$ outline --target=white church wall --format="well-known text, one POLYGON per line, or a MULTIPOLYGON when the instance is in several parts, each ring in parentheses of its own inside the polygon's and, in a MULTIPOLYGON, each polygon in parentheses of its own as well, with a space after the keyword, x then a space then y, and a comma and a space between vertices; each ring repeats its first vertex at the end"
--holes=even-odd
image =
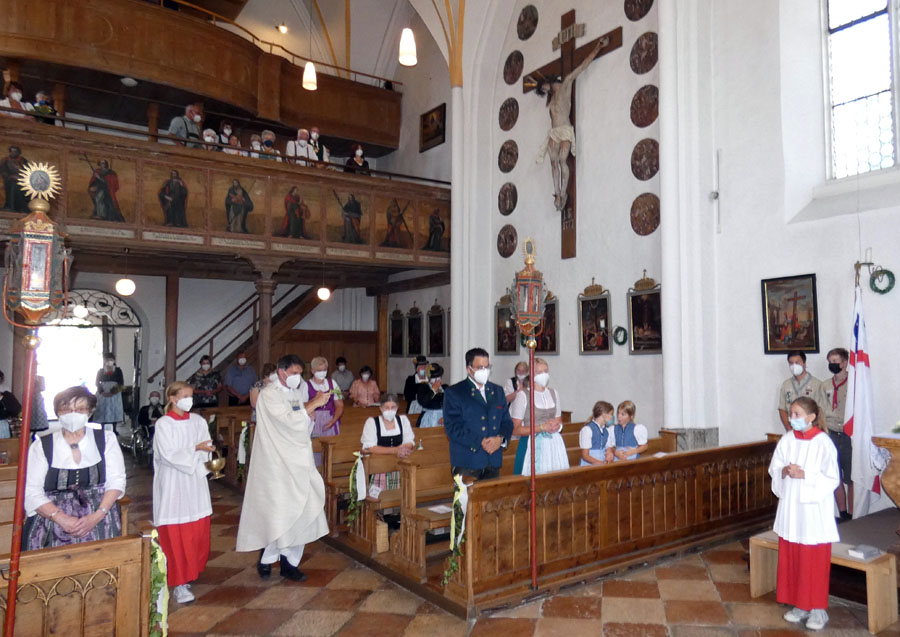
MULTIPOLYGON (((629 120, 633 93, 646 84, 658 85, 658 68, 639 76, 630 69, 629 50, 640 35, 657 29, 656 7, 637 23, 624 17, 621 3, 542 2, 536 32, 524 42, 516 35, 516 21, 525 1, 519 1, 512 12, 502 53, 493 63, 493 77, 477 88, 493 93, 489 110, 479 111, 476 117, 491 124, 491 144, 482 151, 490 156, 492 178, 485 209, 476 216, 491 237, 493 303, 512 285, 515 272, 523 267, 521 248, 527 236, 535 239, 538 251, 537 268, 543 272, 546 286, 559 298, 558 355, 537 354, 549 360, 551 384, 559 391, 564 409, 572 410, 576 419, 586 418, 595 401, 603 399, 615 404, 629 398, 637 404, 637 421, 646 424, 652 435, 662 424, 662 358, 658 355, 630 355, 627 346, 613 345, 612 355, 580 355, 577 297, 593 279, 611 291, 612 326, 628 326, 626 294, 646 269, 647 275, 666 285, 660 276, 660 231, 641 237, 630 228, 630 208, 635 197, 644 192, 659 193, 658 175, 641 182, 631 174, 631 153, 636 143, 646 137, 658 139, 658 122, 639 129, 629 120), (517 49, 524 53, 524 75, 556 57, 549 44, 559 30, 560 15, 574 7, 578 23, 586 23, 586 35, 578 40, 579 46, 621 25, 623 29, 623 45, 592 63, 577 81, 576 112, 578 221, 576 258, 560 259, 560 213, 553 208, 549 159, 539 165, 535 160, 551 123, 545 100, 534 93, 522 94, 521 80, 510 86, 503 81, 503 66, 508 54, 517 49), (518 234, 518 250, 505 260, 497 253, 496 236, 505 224, 513 224, 518 234), (503 174, 496 163, 500 147, 507 138, 517 141, 519 160, 511 173, 503 174), (519 101, 519 121, 506 133, 498 125, 499 107, 508 96, 519 101), (509 216, 498 213, 497 194, 506 181, 516 184, 519 203, 509 216)), ((514 364, 528 355, 524 347, 518 356, 494 354, 493 336, 485 345, 492 353, 493 379, 498 382, 512 375, 514 364)), ((493 313, 493 304, 483 311, 493 313)))
MULTIPOLYGON (((390 294, 388 301, 388 316, 398 307, 405 314, 415 305, 426 315, 423 321, 423 333, 427 335, 427 313, 432 306, 436 304, 441 306, 446 311, 451 309, 451 320, 457 320, 450 307, 450 285, 444 285, 440 287, 390 294)), ((388 377, 386 387, 381 378, 377 379, 382 388, 398 394, 402 393, 406 379, 413 371, 412 356, 388 357, 388 377)), ((441 365, 444 369, 443 381, 448 384, 461 380, 450 376, 450 356, 432 356, 425 352, 429 361, 441 365)), ((448 326, 445 322, 445 343, 449 347, 449 331, 448 326)), ((427 350, 427 337, 424 345, 427 350)))
MULTIPOLYGON (((781 429, 776 414, 776 389, 789 374, 784 355, 764 355, 760 279, 808 273, 817 274, 820 353, 808 355, 809 370, 820 379, 829 377, 825 355, 831 347, 849 346, 853 303, 853 264, 869 246, 876 262, 896 271, 900 265, 893 259, 900 236, 900 209, 895 208, 855 215, 852 207, 842 216, 816 221, 786 223, 809 198, 809 187, 824 178, 824 127, 793 125, 799 117, 821 122, 822 92, 810 90, 810 83, 821 83, 821 44, 815 26, 819 24, 819 3, 780 3, 770 0, 750 5, 732 2, 716 5, 714 35, 715 142, 721 150, 722 232, 716 239, 717 303, 707 309, 717 313, 720 425, 720 441, 725 444, 754 440, 781 429), (819 77, 798 81, 798 69, 815 69, 819 77)), ((896 290, 885 297, 872 292, 865 277, 863 284, 878 431, 888 430, 900 417, 900 394, 894 390, 897 379, 895 362, 900 356, 900 340, 896 328, 900 297, 896 290)))
POLYGON ((372 331, 377 330, 375 298, 366 296, 365 288, 349 288, 334 291, 328 301, 321 303, 297 324, 293 329, 310 330, 372 331))
MULTIPOLYGON (((14 330, 11 324, 4 319, 0 325, 0 368, 6 376, 6 382, 7 386, 12 386, 11 377, 13 367, 13 344, 14 330)), ((0 275, 5 281, 6 273, 5 268, 0 268, 0 275)))

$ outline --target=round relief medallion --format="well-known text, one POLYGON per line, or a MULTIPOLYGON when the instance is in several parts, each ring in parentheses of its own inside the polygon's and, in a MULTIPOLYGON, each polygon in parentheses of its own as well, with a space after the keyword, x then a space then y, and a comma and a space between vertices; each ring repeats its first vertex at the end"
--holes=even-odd
POLYGON ((631 120, 635 126, 642 128, 646 127, 653 123, 658 118, 659 96, 659 92, 657 87, 653 85, 646 85, 638 90, 635 94, 632 100, 630 112, 631 120))
POLYGON ((527 40, 532 36, 536 29, 538 22, 538 11, 534 5, 527 5, 522 10, 519 16, 517 24, 517 34, 520 40, 527 40))
POLYGON ((499 122, 500 128, 504 131, 508 131, 516 124, 519 113, 519 106, 518 102, 515 98, 509 97, 502 104, 499 111, 499 122))
POLYGON ((516 142, 512 140, 508 140, 503 143, 498 156, 498 165, 502 173, 509 173, 516 165, 518 158, 518 150, 516 142))
POLYGON ((648 180, 658 173, 659 169, 659 145, 657 141, 649 138, 645 138, 637 143, 632 153, 631 160, 631 166, 632 172, 637 179, 644 181, 648 180))
POLYGON ((519 79, 523 70, 524 62, 523 54, 519 51, 515 50, 508 56, 504 65, 503 73, 504 81, 509 85, 516 83, 519 79))
POLYGON ((517 187, 511 182, 506 182, 501 188, 498 194, 498 208, 501 214, 508 215, 514 210, 517 204, 517 187))
POLYGON ((625 0, 624 5, 624 11, 627 18, 632 21, 638 21, 648 14, 653 5, 653 0, 625 0))
POLYGON ((654 193, 643 193, 636 198, 631 207, 631 226, 635 233, 641 236, 646 236, 652 233, 659 227, 660 221, 660 200, 654 193))
POLYGON ((502 257, 507 258, 511 256, 515 252, 517 245, 517 231, 512 225, 508 224, 501 228, 498 234, 497 241, 497 246, 498 252, 502 257))
POLYGON ((640 36, 633 46, 630 55, 630 65, 633 72, 640 75, 648 72, 654 68, 658 61, 658 35, 654 32, 647 32, 640 36))

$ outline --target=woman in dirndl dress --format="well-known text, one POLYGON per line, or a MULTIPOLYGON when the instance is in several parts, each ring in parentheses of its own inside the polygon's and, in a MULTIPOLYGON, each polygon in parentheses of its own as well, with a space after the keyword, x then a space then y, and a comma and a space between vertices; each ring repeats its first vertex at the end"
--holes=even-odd
POLYGON ((444 394, 442 388, 443 367, 433 362, 428 368, 429 379, 427 383, 422 383, 417 385, 416 401, 422 406, 423 411, 418 421, 418 428, 426 428, 443 426, 443 402, 444 394))
MULTIPOLYGON (((537 449, 535 456, 535 473, 538 474, 567 469, 569 465, 565 443, 560 433, 562 429, 561 406, 556 390, 549 388, 549 365, 543 358, 535 358, 534 363, 534 385, 535 445, 537 449)), ((515 475, 531 475, 531 468, 529 392, 525 391, 518 393, 510 406, 510 415, 514 424, 513 433, 519 437, 514 469, 515 475)))
MULTIPOLYGON (((314 357, 310 363, 310 369, 312 376, 304 386, 306 395, 302 397, 304 403, 309 403, 317 394, 330 391, 331 395, 325 405, 315 410, 312 417, 313 423, 311 438, 339 435, 340 431, 340 419, 344 408, 341 391, 336 382, 328 378, 328 361, 323 357, 314 357)), ((320 466, 322 462, 322 454, 318 451, 314 454, 316 466, 320 466)))
POLYGON ((124 387, 124 378, 122 370, 116 364, 116 360, 113 354, 104 354, 104 367, 98 371, 96 376, 97 396, 97 404, 93 419, 100 424, 113 424, 113 430, 117 432, 117 424, 124 422, 124 414, 122 394, 124 387))
MULTIPOLYGON (((414 448, 414 434, 408 417, 404 415, 397 416, 398 405, 397 398, 394 394, 386 393, 381 400, 381 416, 368 418, 364 424, 361 439, 362 449, 372 454, 384 454, 395 455, 401 458, 407 458, 414 448)), ((399 488, 399 470, 387 473, 373 474, 370 479, 370 485, 376 485, 383 490, 399 488)))
POLYGON ((124 495, 126 480, 123 456, 114 433, 104 432, 102 426, 88 421, 97 403, 97 398, 80 385, 64 390, 54 397, 54 408, 62 428, 35 440, 29 450, 24 503, 27 518, 22 535, 22 550, 32 550, 112 538, 122 535, 121 515, 117 501, 124 495))

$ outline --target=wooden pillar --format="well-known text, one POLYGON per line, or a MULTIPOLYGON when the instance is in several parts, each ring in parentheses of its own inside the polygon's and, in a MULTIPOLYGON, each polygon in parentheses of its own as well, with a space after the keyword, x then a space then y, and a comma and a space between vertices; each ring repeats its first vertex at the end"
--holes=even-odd
POLYGON ((66 96, 67 94, 65 85, 60 83, 55 83, 53 90, 53 105, 59 116, 64 117, 66 116, 66 96))
POLYGON ((179 275, 170 273, 166 278, 165 336, 165 353, 164 376, 166 385, 176 380, 177 366, 176 367, 177 346, 178 307, 179 287, 179 275))
POLYGON ((154 102, 149 102, 147 108, 148 141, 154 142, 158 142, 157 130, 158 132, 159 107, 158 104, 154 102))
POLYGON ((376 366, 376 377, 380 386, 387 391, 388 387, 388 373, 387 369, 388 353, 388 328, 389 324, 388 319, 388 294, 379 294, 376 298, 377 320, 376 366))
POLYGON ((258 354, 257 366, 260 370, 264 364, 271 361, 272 300, 276 284, 272 278, 272 273, 262 273, 255 283, 258 295, 259 311, 258 354))
POLYGON ((15 59, 8 59, 6 69, 4 72, 4 79, 6 83, 15 82, 20 82, 20 62, 15 59))

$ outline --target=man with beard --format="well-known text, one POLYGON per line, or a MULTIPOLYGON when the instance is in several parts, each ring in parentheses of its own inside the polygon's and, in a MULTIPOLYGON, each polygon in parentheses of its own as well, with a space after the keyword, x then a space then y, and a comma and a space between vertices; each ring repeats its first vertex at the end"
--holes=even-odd
POLYGON ((342 241, 346 243, 360 244, 364 243, 363 239, 360 233, 360 229, 362 214, 361 205, 353 193, 350 193, 347 201, 343 204, 335 191, 334 193, 335 197, 342 210, 342 215, 344 227, 343 232, 342 241))
POLYGON ((304 223, 311 217, 311 212, 300 193, 299 187, 293 186, 284 198, 285 215, 279 235, 283 237, 288 237, 298 239, 311 239, 305 232, 304 223))
POLYGON ((189 192, 183 180, 176 169, 170 172, 170 179, 164 183, 158 194, 158 198, 164 214, 165 225, 184 228, 188 227, 186 216, 186 203, 189 192))
POLYGON ((254 205, 247 191, 243 188, 238 179, 234 179, 231 187, 226 195, 225 206, 227 217, 227 231, 248 234, 249 232, 246 225, 248 214, 253 211, 254 205))
POLYGON ((98 163, 98 167, 94 169, 87 189, 93 202, 93 219, 108 221, 125 222, 120 210, 116 194, 119 189, 117 173, 110 168, 108 160, 102 158, 98 163))
POLYGON ((28 199, 23 190, 17 183, 19 176, 20 170, 26 166, 27 160, 21 153, 20 147, 15 146, 9 146, 9 155, 0 162, 0 175, 4 184, 5 198, 4 209, 24 213, 28 212, 28 199))

